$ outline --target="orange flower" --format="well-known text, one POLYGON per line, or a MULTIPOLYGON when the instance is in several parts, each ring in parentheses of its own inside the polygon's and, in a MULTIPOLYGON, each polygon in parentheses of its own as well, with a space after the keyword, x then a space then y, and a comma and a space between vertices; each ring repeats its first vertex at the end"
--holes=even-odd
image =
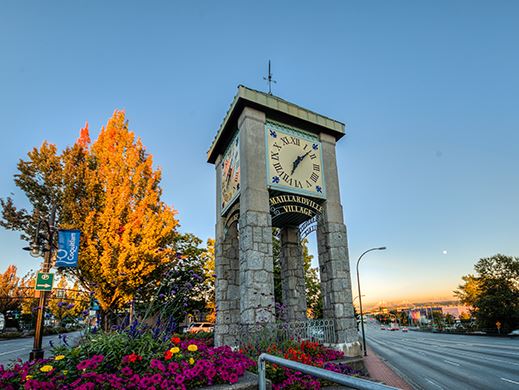
POLYGON ((179 344, 181 341, 179 337, 172 336, 174 337, 171 338, 171 342, 175 344, 179 344))

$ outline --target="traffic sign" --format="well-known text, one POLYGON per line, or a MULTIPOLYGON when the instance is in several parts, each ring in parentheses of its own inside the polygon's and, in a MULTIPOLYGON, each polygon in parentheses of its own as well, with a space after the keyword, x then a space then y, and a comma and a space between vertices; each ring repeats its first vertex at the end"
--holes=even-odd
POLYGON ((37 275, 35 287, 35 290, 40 291, 51 291, 53 286, 53 282, 54 274, 52 273, 38 272, 37 275))

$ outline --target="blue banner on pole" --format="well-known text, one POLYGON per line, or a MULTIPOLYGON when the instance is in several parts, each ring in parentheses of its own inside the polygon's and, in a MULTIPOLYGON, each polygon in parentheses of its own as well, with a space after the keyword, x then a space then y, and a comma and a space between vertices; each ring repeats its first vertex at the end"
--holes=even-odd
POLYGON ((58 235, 58 246, 57 257, 55 266, 56 268, 63 267, 76 267, 77 265, 79 248, 80 236, 80 230, 59 230, 58 235))

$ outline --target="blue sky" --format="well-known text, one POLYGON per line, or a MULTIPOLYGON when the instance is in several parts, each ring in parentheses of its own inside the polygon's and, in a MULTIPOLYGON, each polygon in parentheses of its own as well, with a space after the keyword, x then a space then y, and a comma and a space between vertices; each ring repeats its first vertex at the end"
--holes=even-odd
MULTIPOLYGON (((262 78, 271 58, 275 80, 273 94, 348 124, 347 135, 337 146, 342 198, 349 237, 351 265, 365 249, 386 244, 388 251, 371 253, 362 260, 361 275, 365 302, 411 298, 448 297, 463 275, 469 273, 477 259, 499 253, 519 256, 519 113, 519 52, 516 45, 519 40, 519 3, 512 1, 447 1, 421 2, 407 1, 263 2, 77 1, 5 1, 0 4, 0 130, 2 137, 0 197, 14 193, 17 202, 24 202, 13 181, 17 161, 45 139, 62 147, 74 142, 82 125, 88 120, 93 138, 115 109, 125 109, 132 129, 138 134, 163 171, 164 200, 178 209, 182 231, 190 231, 205 239, 214 235, 214 167, 205 162, 206 152, 240 83, 259 90, 268 89, 262 78)), ((15 262, 23 273, 38 263, 20 248, 19 233, 1 231, 0 236, 0 271, 15 262)))

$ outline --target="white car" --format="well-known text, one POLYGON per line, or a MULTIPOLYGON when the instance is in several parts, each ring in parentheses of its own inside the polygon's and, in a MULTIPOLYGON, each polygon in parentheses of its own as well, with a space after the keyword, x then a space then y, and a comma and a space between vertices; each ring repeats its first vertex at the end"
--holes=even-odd
POLYGON ((519 337, 519 329, 515 329, 517 330, 514 330, 507 335, 510 337, 519 337))
POLYGON ((4 315, 0 313, 0 331, 3 331, 5 328, 5 317, 4 315))

